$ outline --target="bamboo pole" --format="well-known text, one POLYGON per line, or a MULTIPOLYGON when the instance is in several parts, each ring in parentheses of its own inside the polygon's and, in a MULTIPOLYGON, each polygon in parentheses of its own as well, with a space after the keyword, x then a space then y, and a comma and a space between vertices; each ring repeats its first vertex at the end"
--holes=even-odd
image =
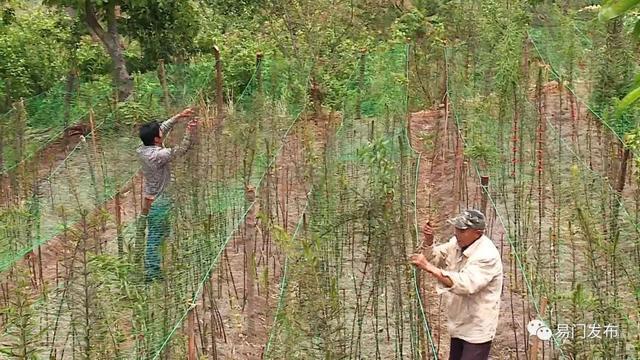
POLYGON ((484 214, 486 214, 486 210, 488 201, 489 181, 489 177, 487 176, 481 176, 482 197, 481 198, 481 208, 484 214))
POLYGON ((92 146, 92 151, 94 155, 95 162, 98 162, 97 140, 97 131, 95 125, 94 117, 94 113, 93 110, 90 110, 89 115, 89 120, 91 132, 92 146))
MULTIPOLYGON (((245 317, 245 330, 248 339, 252 339, 255 332, 255 327, 254 314, 256 309, 255 296, 256 277, 255 274, 256 269, 255 252, 255 245, 257 226, 257 206, 252 206, 247 214, 245 222, 246 224, 246 237, 244 247, 246 261, 246 265, 243 271, 248 272, 243 308, 246 304, 245 317)), ((256 193, 254 187, 250 185, 245 190, 246 203, 250 204, 256 201, 256 193)))
POLYGON ((263 54, 261 53, 257 53, 256 56, 256 76, 258 87, 258 94, 262 95, 263 86, 262 75, 262 68, 263 54))
POLYGON ((363 48, 361 51, 359 67, 358 88, 356 99, 356 112, 355 119, 361 119, 362 114, 361 113, 362 97, 362 93, 364 85, 366 65, 366 57, 367 49, 363 48))

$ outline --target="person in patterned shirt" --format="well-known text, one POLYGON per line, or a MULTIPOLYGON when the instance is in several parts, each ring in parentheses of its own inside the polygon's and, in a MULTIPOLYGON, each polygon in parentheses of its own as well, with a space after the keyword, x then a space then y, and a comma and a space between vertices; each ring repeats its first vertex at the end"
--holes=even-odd
POLYGON ((194 113, 193 109, 187 108, 177 115, 161 123, 154 121, 145 124, 140 127, 139 136, 143 143, 136 151, 142 170, 144 180, 143 191, 143 215, 147 216, 148 231, 146 245, 144 264, 145 272, 145 279, 147 283, 162 278, 160 266, 160 245, 169 232, 169 215, 171 211, 171 200, 169 194, 171 179, 171 162, 186 152, 191 146, 198 120, 193 119, 194 113), (191 119, 187 125, 186 131, 181 143, 177 146, 172 148, 164 148, 163 143, 164 135, 179 121, 191 119))

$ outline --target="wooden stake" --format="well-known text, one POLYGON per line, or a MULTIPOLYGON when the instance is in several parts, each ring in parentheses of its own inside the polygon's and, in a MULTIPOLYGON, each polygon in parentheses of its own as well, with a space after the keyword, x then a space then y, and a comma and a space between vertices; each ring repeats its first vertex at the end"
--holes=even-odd
MULTIPOLYGON (((99 159, 97 147, 97 130, 95 125, 93 108, 89 110, 89 119, 91 134, 90 132, 91 138, 92 150, 94 158, 94 162, 96 165, 102 163, 99 159)), ((96 185, 95 183, 98 198, 96 200, 99 205, 99 209, 106 208, 106 204, 103 204, 104 197, 106 189, 102 188, 102 193, 98 192, 98 184, 96 178, 96 185)), ((101 228, 103 232, 106 231, 106 225, 104 221, 100 219, 101 223, 101 228)), ((104 168, 102 168, 103 172, 102 177, 107 176, 104 173, 104 168)))
POLYGON ((447 80, 448 76, 448 68, 445 62, 444 71, 443 85, 443 89, 444 96, 443 94, 444 112, 444 129, 443 136, 447 139, 446 144, 446 149, 443 146, 442 153, 442 159, 444 162, 445 158, 446 150, 450 148, 450 144, 449 139, 450 139, 448 130, 449 110, 449 97, 447 80))
POLYGON ((487 176, 481 176, 482 197, 481 198, 481 207, 482 211, 486 214, 486 210, 488 199, 488 194, 489 188, 488 190, 489 182, 489 177, 487 176))
POLYGON ((169 114, 170 110, 170 97, 167 84, 166 75, 165 64, 164 59, 160 59, 159 61, 158 74, 159 80, 160 80, 163 92, 163 98, 165 109, 169 114))
POLYGON ((262 72, 261 65, 263 58, 263 54, 261 53, 257 53, 256 56, 256 76, 258 87, 258 93, 261 94, 262 92, 262 72))
MULTIPOLYGON (((407 139, 411 142, 411 121, 410 98, 409 94, 410 78, 410 68, 409 70, 410 62, 410 50, 407 53, 405 72, 406 80, 406 84, 405 91, 407 92, 405 108, 406 114, 406 129, 407 139)), ((410 44, 406 45, 410 47, 410 44)))
POLYGON ((99 159, 98 160, 97 141, 97 131, 95 126, 93 110, 89 110, 89 119, 91 132, 92 144, 92 149, 94 156, 95 162, 98 163, 99 159))
POLYGON ((188 318, 187 332, 188 334, 188 355, 187 360, 197 360, 196 342, 195 333, 195 316, 194 307, 189 311, 188 318))
MULTIPOLYGON (((257 227, 257 206, 255 203, 247 214, 245 222, 246 226, 244 249, 247 265, 243 271, 248 272, 243 308, 246 304, 245 315, 245 330, 248 339, 252 339, 255 332, 254 315, 256 309, 255 298, 255 294, 256 278, 255 273, 256 269, 255 252, 255 243, 257 227)), ((254 187, 250 185, 245 190, 245 198, 248 204, 253 204, 256 200, 256 193, 254 187)))
MULTIPOLYGON (((540 342, 540 340, 535 334, 530 342, 530 360, 537 360, 538 356, 538 350, 540 342)), ((541 300, 539 316, 542 318, 546 312, 547 300, 546 296, 545 298, 544 296, 541 300)))
MULTIPOLYGON (((4 123, 4 116, 0 116, 0 184, 4 183, 3 182, 4 176, 4 140, 6 129, 6 127, 4 123)), ((0 194, 2 194, 1 190, 0 188, 0 194)))
POLYGON ((364 85, 366 65, 366 54, 367 50, 363 48, 361 51, 359 69, 358 88, 356 102, 356 114, 355 119, 361 119, 361 111, 362 93, 364 85))
POLYGON ((124 251, 123 247, 124 245, 122 233, 122 217, 121 210, 122 212, 120 197, 120 192, 117 192, 115 196, 115 211, 116 225, 117 239, 118 253, 119 257, 122 257, 124 251))
MULTIPOLYGON (((67 76, 66 83, 66 89, 64 99, 64 113, 63 115, 64 127, 65 131, 69 126, 71 106, 73 95, 78 76, 78 69, 73 64, 67 76)), ((63 143, 66 150, 68 143, 68 137, 63 135, 63 143)))
POLYGON ((223 82, 222 65, 220 51, 218 47, 214 45, 214 51, 216 75, 216 113, 219 119, 222 119, 224 115, 223 90, 223 82))

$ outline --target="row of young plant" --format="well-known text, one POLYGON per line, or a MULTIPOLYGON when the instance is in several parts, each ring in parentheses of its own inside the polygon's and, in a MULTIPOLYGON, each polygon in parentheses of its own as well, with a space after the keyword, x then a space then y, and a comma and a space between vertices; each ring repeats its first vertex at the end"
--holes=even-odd
MULTIPOLYGON (((637 353, 638 274, 628 254, 635 251, 637 235, 634 217, 621 217, 620 194, 574 150, 571 131, 557 125, 573 121, 559 102, 547 100, 557 94, 545 86, 544 70, 531 66, 533 57, 526 45, 528 27, 523 4, 507 13, 504 4, 493 2, 479 7, 478 19, 504 14, 504 23, 495 28, 489 27, 479 36, 468 33, 464 43, 456 41, 448 45, 448 83, 451 106, 466 144, 466 152, 478 165, 480 175, 489 177, 491 195, 504 219, 512 247, 512 256, 518 261, 510 268, 519 270, 510 275, 510 282, 527 293, 535 309, 529 309, 529 319, 539 317, 547 321, 556 334, 555 341, 549 344, 552 357, 567 356, 578 357, 596 354, 605 358, 623 357, 637 353), (477 82, 464 75, 468 72, 479 75, 477 82), (473 52, 471 62, 464 52, 473 52), (566 326, 568 332, 555 332, 566 326)), ((601 151, 608 161, 606 149, 598 150, 597 131, 601 133, 603 124, 593 124, 591 142, 582 146, 589 151, 601 151)), ((524 337, 525 352, 529 353, 529 343, 524 337)))
POLYGON ((81 82, 76 78, 72 79, 66 84, 61 84, 36 97, 17 102, 9 112, 0 115, 0 125, 3 129, 2 146, 0 159, 3 174, 16 173, 18 167, 33 162, 42 161, 42 159, 32 159, 35 155, 41 156, 44 149, 53 143, 61 141, 76 130, 85 134, 89 132, 89 114, 93 113, 97 127, 110 129, 124 127, 136 124, 149 118, 167 116, 176 104, 181 104, 194 99, 204 88, 213 94, 213 81, 215 77, 214 58, 203 58, 191 64, 169 65, 159 64, 157 71, 137 75, 134 79, 135 85, 134 97, 119 105, 114 97, 114 91, 107 78, 90 82, 81 82))
POLYGON ((417 297, 412 269, 407 265, 406 254, 416 241, 411 213, 415 186, 416 159, 406 139, 407 96, 406 89, 406 54, 403 46, 388 49, 379 49, 361 55, 354 75, 345 85, 350 91, 339 116, 342 125, 326 134, 322 151, 309 159, 314 170, 311 177, 312 189, 304 219, 295 241, 285 236, 280 245, 286 256, 286 269, 282 281, 278 310, 265 352, 267 358, 304 358, 313 357, 336 358, 421 358, 425 356, 437 356, 428 344, 424 320, 417 297))
POLYGON ((94 354, 108 354, 136 358, 152 358, 159 355, 181 324, 182 316, 190 306, 186 300, 195 294, 211 269, 218 252, 243 217, 246 206, 241 196, 245 184, 259 182, 292 117, 286 111, 306 100, 304 80, 295 77, 289 65, 274 61, 269 68, 274 80, 289 79, 264 84, 269 95, 261 99, 256 90, 250 92, 238 112, 229 111, 224 127, 213 131, 215 121, 212 112, 207 112, 204 130, 199 137, 199 143, 184 166, 179 167, 175 198, 176 217, 173 222, 171 239, 168 243, 164 259, 167 280, 164 285, 145 290, 140 284, 142 270, 140 246, 144 241, 133 225, 130 232, 123 232, 125 248, 131 249, 129 256, 118 258, 113 233, 103 234, 93 215, 84 212, 79 227, 65 227, 62 254, 66 255, 55 263, 61 274, 55 278, 61 285, 43 296, 42 301, 36 302, 29 296, 27 309, 21 308, 21 314, 29 310, 31 320, 26 322, 8 317, 4 349, 29 349, 36 353, 80 354, 90 357, 94 354), (41 329, 30 343, 14 335, 21 332, 25 325, 41 329), (98 251, 99 239, 109 241, 102 251, 98 251), (246 136, 250 131, 256 136, 246 136))
MULTIPOLYGON (((262 200, 263 187, 269 187, 274 178, 270 174, 282 154, 284 142, 288 140, 296 124, 308 111, 309 65, 292 60, 277 60, 271 61, 267 59, 254 78, 252 94, 248 104, 239 109, 237 116, 228 116, 218 139, 209 139, 214 148, 220 147, 215 143, 222 143, 223 148, 212 153, 214 161, 219 161, 217 168, 229 168, 210 179, 194 173, 194 169, 187 170, 193 180, 183 188, 189 190, 191 203, 184 207, 188 210, 190 206, 194 209, 203 197, 193 191, 209 193, 206 188, 212 185, 226 184, 227 189, 235 189, 240 196, 233 202, 234 210, 228 215, 238 218, 218 238, 210 253, 207 246, 191 246, 189 251, 204 260, 198 263, 180 258, 180 262, 185 261, 196 275, 189 291, 183 291, 172 304, 181 317, 169 323, 169 328, 158 329, 160 342, 149 342, 146 348, 150 352, 138 356, 144 358, 183 358, 185 353, 184 336, 176 336, 183 323, 198 303, 204 303, 208 295, 215 302, 224 298, 219 291, 216 297, 210 287, 215 281, 216 269, 225 263, 229 267, 227 250, 246 229, 240 226, 251 227, 257 221, 254 209, 262 200), (233 140, 224 152, 225 138, 233 140), (185 304, 179 299, 190 298, 190 304, 185 304)), ((243 274, 255 274, 257 264, 249 252, 244 267, 243 274)), ((245 294, 246 306, 255 307, 251 294, 245 294)), ((191 229, 187 239, 197 239, 197 229, 191 229)), ((231 319, 228 314, 224 314, 223 326, 230 326, 231 319)), ((248 292, 255 288, 248 283, 242 288, 248 292)), ((214 197, 209 204, 215 208, 218 203, 214 197)), ((198 328, 200 339, 208 333, 198 328)), ((236 284, 227 285, 227 290, 236 289, 236 284)), ((270 217, 265 212, 260 213, 261 219, 270 217)), ((194 211, 195 215, 204 216, 204 211, 194 211)), ((206 313, 215 315, 215 311, 209 308, 206 313)), ((268 271, 261 274, 268 278, 268 271)), ((275 197, 282 196, 276 190, 275 197)), ((209 167, 201 166, 203 172, 209 167)), ((227 277, 225 281, 235 281, 227 277)), ((153 319, 154 323, 159 324, 157 319, 153 319)), ((283 193, 287 189, 279 188, 283 193)))
POLYGON ((551 117, 554 128, 566 145, 566 155, 579 165, 571 171, 579 177, 590 179, 589 187, 584 190, 594 197, 576 205, 579 210, 600 220, 594 224, 580 224, 584 230, 593 246, 601 248, 606 260, 598 262, 597 258, 591 262, 601 267, 602 273, 591 277, 593 283, 601 282, 596 288, 597 303, 611 323, 619 326, 621 340, 607 346, 605 354, 618 355, 640 351, 637 326, 640 316, 637 310, 640 303, 640 272, 636 265, 640 259, 639 193, 637 170, 636 142, 633 135, 637 132, 636 108, 617 109, 618 100, 624 96, 632 84, 631 79, 635 69, 632 56, 634 45, 629 34, 630 27, 621 17, 606 23, 599 21, 595 15, 586 16, 579 11, 568 11, 549 18, 550 23, 562 22, 573 26, 566 29, 567 38, 553 38, 555 26, 547 26, 532 37, 532 42, 541 59, 550 69, 551 75, 562 85, 557 95, 544 100, 562 110, 551 117), (557 48, 560 42, 566 47, 576 49, 559 59, 557 48), (570 114, 571 128, 562 125, 563 110, 570 114), (608 292, 613 298, 603 297, 602 291, 608 292), (563 103, 568 105, 569 109, 564 109, 563 103))
MULTIPOLYGON (((138 169, 134 151, 139 141, 133 125, 153 119, 163 120, 182 104, 192 104, 204 94, 209 94, 214 85, 215 69, 209 62, 185 67, 171 67, 159 76, 148 74, 137 78, 137 90, 131 99, 111 109, 108 101, 93 108, 86 98, 78 97, 69 109, 76 111, 89 111, 79 118, 82 124, 78 131, 87 138, 78 137, 66 138, 44 145, 49 150, 40 152, 36 158, 21 162, 17 168, 7 174, 1 186, 3 227, 0 231, 0 269, 5 269, 28 253, 62 233, 59 224, 75 222, 81 215, 72 208, 82 208, 88 211, 101 208, 120 191, 130 185, 130 181, 138 169)), ((14 139, 19 142, 13 149, 22 149, 29 143, 22 134, 14 139)), ((64 102, 53 97, 45 97, 54 107, 59 106, 64 102)), ((31 118, 24 108, 19 117, 26 120, 31 118)), ((48 106, 40 106, 33 109, 45 113, 48 106)), ((55 113, 54 121, 64 115, 55 113)))

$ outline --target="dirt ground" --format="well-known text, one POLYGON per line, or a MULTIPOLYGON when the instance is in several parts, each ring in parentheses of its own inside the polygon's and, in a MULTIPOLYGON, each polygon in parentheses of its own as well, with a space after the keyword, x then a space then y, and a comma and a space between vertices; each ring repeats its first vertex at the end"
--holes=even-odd
POLYGON ((273 170, 269 172, 262 187, 258 190, 258 198, 262 197, 249 213, 245 222, 226 247, 211 281, 215 303, 212 307, 207 300, 199 302, 200 322, 195 337, 199 339, 211 338, 214 331, 216 342, 198 342, 196 346, 198 354, 208 354, 207 358, 232 359, 258 359, 262 357, 265 345, 268 341, 278 303, 280 282, 283 274, 284 255, 275 243, 268 225, 261 219, 254 222, 250 219, 258 213, 272 213, 272 223, 287 230, 290 235, 294 233, 306 205, 309 183, 304 177, 304 152, 303 143, 306 132, 310 132, 315 139, 321 139, 315 146, 322 147, 322 140, 328 124, 324 122, 300 121, 285 140, 273 170), (252 246, 255 250, 255 286, 251 287, 247 268, 252 268, 246 264, 252 246), (216 329, 210 325, 212 317, 218 317, 216 329), (271 204, 271 209, 267 209, 266 204, 271 204), (252 232, 256 238, 251 239, 252 232))
MULTIPOLYGON (((452 229, 445 223, 446 219, 452 217, 461 210, 469 207, 480 208, 481 200, 481 187, 476 174, 467 161, 461 158, 458 137, 451 118, 448 122, 448 131, 444 132, 445 116, 444 108, 414 113, 411 118, 411 137, 413 148, 420 152, 424 147, 422 135, 435 133, 435 143, 430 146, 435 152, 422 152, 422 159, 419 174, 417 201, 419 227, 429 220, 435 227, 435 242, 447 241, 452 235, 452 229)), ((528 321, 528 305, 522 294, 521 287, 515 288, 513 281, 513 264, 510 254, 509 245, 505 239, 504 230, 493 211, 485 212, 489 225, 487 233, 501 253, 503 263, 504 281, 499 322, 497 333, 492 346, 491 359, 510 359, 523 358, 526 338, 524 327, 528 321)), ((423 280, 426 293, 424 301, 434 334, 434 338, 439 354, 439 358, 447 358, 449 351, 449 338, 446 326, 447 309, 443 307, 441 298, 435 294, 435 281, 428 277, 423 280)))
MULTIPOLYGON (((15 268, 28 268, 34 289, 34 297, 42 287, 53 289, 64 276, 62 263, 73 261, 74 251, 70 245, 67 236, 61 231, 59 235, 55 236, 14 264, 15 268)), ((82 133, 76 132, 69 132, 66 139, 58 139, 41 151, 28 161, 26 166, 35 162, 39 162, 37 176, 41 179, 46 179, 52 171, 63 163, 72 149, 80 142, 82 133)), ((139 197, 142 181, 141 175, 137 175, 122 187, 120 193, 120 209, 122 223, 128 223, 136 217, 139 211, 139 197), (138 190, 133 192, 133 186, 138 186, 138 190)), ((96 252, 101 252, 102 246, 112 239, 116 238, 116 230, 115 221, 106 221, 104 231, 96 234, 100 241, 95 243, 96 252)), ((93 209, 88 215, 89 219, 100 211, 108 211, 115 220, 116 204, 115 198, 105 202, 100 209, 93 209)), ((12 284, 12 279, 6 279, 7 276, 11 277, 10 272, 2 274, 1 287, 8 290, 12 284)), ((69 228, 78 230, 81 226, 79 222, 72 223, 69 228)), ((8 174, 13 177, 16 174, 8 174)))
MULTIPOLYGON (((451 236, 451 229, 443 222, 464 207, 480 207, 482 191, 477 174, 462 157, 458 136, 450 118, 446 121, 444 107, 416 113, 411 117, 411 138, 414 148, 422 153, 422 163, 420 168, 418 190, 418 221, 420 226, 428 220, 436 226, 436 241, 444 241, 451 236), (445 122, 449 129, 444 133, 445 122)), ((543 91, 545 120, 549 121, 547 132, 554 131, 562 138, 565 156, 575 161, 584 160, 586 166, 599 176, 606 179, 617 179, 621 162, 613 159, 622 157, 610 129, 603 126, 589 112, 584 103, 570 98, 567 91, 562 92, 554 81, 545 85, 543 91)), ((487 233, 501 252, 504 269, 504 281, 499 324, 492 348, 491 359, 527 359, 530 345, 526 325, 534 312, 526 297, 521 274, 517 269, 502 225, 494 212, 490 210, 487 214, 490 226, 487 233)), ((446 327, 446 311, 434 290, 434 280, 428 279, 425 283, 425 304, 431 320, 440 358, 448 356, 449 340, 446 327)), ((624 190, 624 200, 631 209, 638 190, 636 182, 628 181, 624 190)), ((538 353, 542 355, 551 353, 550 345, 542 344, 538 353)), ((636 172, 632 163, 627 169, 627 179, 636 172)), ((616 182, 609 180, 614 187, 616 182)))
MULTIPOLYGON (((220 265, 213 281, 218 289, 217 309, 224 332, 218 331, 217 353, 219 358, 230 359, 256 359, 261 357, 273 318, 277 296, 277 282, 281 274, 281 257, 276 249, 270 250, 274 255, 270 268, 274 269, 269 273, 270 295, 266 297, 265 288, 256 297, 257 310, 253 314, 255 328, 252 339, 248 338, 245 327, 247 313, 242 311, 243 282, 245 262, 242 236, 238 236, 229 244, 225 253, 225 259, 220 265), (235 288, 231 287, 231 278, 235 279, 235 288)), ((447 136, 435 136, 442 142, 432 147, 432 151, 423 151, 420 169, 417 199, 418 221, 421 226, 428 218, 434 224, 440 224, 463 208, 475 206, 479 207, 481 196, 479 181, 473 176, 473 172, 460 156, 460 149, 456 152, 456 133, 450 121, 447 136), (465 192, 466 196, 451 195, 465 192)), ((507 359, 524 358, 526 343, 524 327, 529 320, 529 306, 522 294, 521 278, 517 288, 512 283, 512 261, 502 228, 495 215, 490 211, 488 218, 490 225, 488 233, 502 253, 505 277, 500 320, 492 352, 492 359, 507 359)), ((425 305, 434 333, 434 339, 439 352, 439 358, 447 358, 449 342, 446 327, 446 310, 433 289, 434 281, 424 280, 426 290, 425 305)), ((423 149, 422 135, 430 133, 443 134, 444 109, 414 113, 411 118, 412 145, 417 150, 423 149)), ((285 176, 278 180, 282 189, 292 183, 292 176, 286 176, 286 169, 300 160, 299 155, 293 157, 287 149, 296 142, 295 136, 288 140, 283 155, 278 161, 280 174, 285 176)), ((302 189, 290 191, 297 200, 296 209, 289 213, 289 232, 296 222, 296 216, 299 212, 302 189)), ((437 239, 448 239, 452 232, 445 224, 436 229, 437 239)), ((205 314, 202 319, 208 319, 212 310, 205 307, 205 314)), ((258 239, 257 246, 264 248, 265 244, 258 239)), ((207 353, 213 352, 213 346, 209 343, 207 353)), ((258 272, 264 271, 264 265, 259 265, 258 272)), ((294 184, 302 183, 294 179, 294 184)), ((205 328, 203 320, 200 327, 205 328)))
MULTIPOLYGON (((227 245, 211 282, 216 305, 200 301, 196 348, 199 354, 215 354, 222 359, 256 359, 261 357, 268 339, 276 308, 283 263, 283 254, 277 247, 266 226, 258 220, 252 231, 246 223, 227 245), (246 254, 249 247, 256 248, 255 287, 252 292, 248 287, 247 260, 246 254), (253 309, 245 305, 248 297, 254 305, 253 309), (204 342, 203 338, 215 338, 216 342, 204 342), (256 235, 254 241, 247 238, 253 231, 256 235), (253 331, 247 332, 247 326, 253 327, 253 331)), ((436 241, 445 241, 451 236, 452 230, 444 221, 465 207, 481 208, 482 192, 477 175, 462 155, 462 148, 452 118, 448 118, 444 107, 411 114, 411 146, 422 154, 417 192, 418 225, 422 226, 427 220, 436 226, 436 241)), ((491 359, 524 359, 529 345, 525 327, 531 316, 530 305, 524 293, 521 276, 516 269, 502 225, 493 211, 488 211, 488 234, 501 252, 505 274, 498 330, 492 348, 491 359)), ((297 225, 305 205, 308 186, 301 171, 304 155, 302 130, 297 127, 287 139, 274 169, 266 179, 270 195, 279 194, 279 199, 272 198, 272 209, 261 209, 258 204, 252 211, 256 215, 267 210, 273 214, 273 222, 292 233, 297 225)), ((564 128, 561 136, 575 145, 579 153, 589 154, 589 162, 594 171, 610 174, 617 168, 607 161, 612 144, 602 129, 594 124, 583 104, 576 104, 573 110, 567 101, 560 109, 558 87, 551 84, 545 89, 548 99, 547 114, 553 123, 564 128)), ((17 265, 31 269, 36 287, 54 288, 63 276, 61 263, 74 258, 63 236, 58 236, 41 247, 41 260, 36 253, 28 256, 17 265), (37 269, 42 262, 42 277, 37 269)), ((424 302, 440 358, 448 358, 449 339, 446 327, 446 310, 434 290, 434 280, 426 277, 423 281, 425 292, 424 302)), ((121 191, 121 210, 123 224, 131 222, 138 215, 141 179, 139 175, 121 191)), ((67 152, 62 141, 56 141, 44 152, 33 158, 40 162, 39 176, 44 176, 64 160, 67 152)), ((98 235, 101 241, 96 247, 116 239, 115 223, 109 221, 103 232, 98 235)), ((325 123, 305 122, 317 139, 324 139, 325 123)), ((71 149, 81 138, 77 134, 69 138, 68 145, 71 149)), ((115 201, 111 200, 105 206, 111 214, 116 214, 115 201)), ((637 190, 633 184, 625 189, 625 196, 633 196, 637 190)), ((6 293, 11 285, 3 278, 2 289, 6 293)), ((3 189, 8 180, 3 177, 3 189)))
MULTIPOLYGON (((283 256, 269 235, 264 233, 262 225, 258 224, 255 244, 257 261, 256 272, 259 279, 253 295, 247 294, 246 247, 252 244, 245 238, 248 231, 246 223, 229 243, 212 279, 216 306, 200 303, 196 339, 210 338, 214 331, 216 340, 215 349, 212 342, 196 341, 197 353, 217 354, 220 359, 259 359, 268 339, 277 304, 279 283, 282 274, 283 256), (255 309, 243 308, 243 302, 246 296, 252 296, 255 309), (251 320, 253 331, 249 335, 247 328, 247 319, 251 320), (206 334, 200 337, 200 330, 206 334)), ((456 153, 455 136, 450 122, 448 135, 439 137, 442 143, 434 147, 437 153, 423 153, 419 176, 418 197, 418 221, 420 225, 429 218, 433 224, 441 224, 464 206, 479 204, 480 192, 476 178, 467 175, 464 183, 459 180, 462 175, 471 173, 456 153), (461 189, 468 191, 468 197, 458 198, 451 195, 460 193, 461 189)), ((294 131, 286 141, 274 171, 270 174, 272 193, 281 194, 277 204, 273 204, 274 217, 279 225, 293 232, 306 201, 307 187, 298 165, 302 163, 301 131, 294 131)), ((495 359, 512 359, 516 348, 523 354, 523 324, 527 321, 526 304, 518 289, 511 289, 510 277, 506 275, 500 323, 492 354, 495 359)), ((426 309, 429 315, 440 357, 448 355, 448 337, 446 331, 446 312, 433 290, 433 281, 426 280, 427 295, 425 299, 426 309)), ((62 244, 63 238, 57 238, 42 247, 42 257, 44 280, 51 287, 64 275, 59 273, 61 259, 70 259, 69 249, 62 244)), ((415 113, 411 118, 412 143, 415 149, 421 149, 419 136, 424 133, 442 132, 443 109, 415 113)), ((121 193, 123 222, 127 223, 135 218, 139 201, 134 197, 134 193, 139 194, 140 178, 133 181, 138 191, 132 191, 131 185, 121 193)), ((492 214, 488 214, 492 226, 489 233, 503 253, 505 274, 510 274, 509 247, 503 239, 503 231, 492 214)), ((115 227, 111 223, 100 237, 106 241, 115 239, 115 227)), ((450 235, 450 229, 441 225, 437 230, 437 238, 444 239, 450 235)), ((315 126, 316 138, 323 139, 323 130, 315 126)), ((107 207, 114 213, 114 205, 112 201, 107 207)), ((36 261, 32 256, 25 261, 36 261)), ((256 206, 255 212, 263 210, 256 206)))
MULTIPOLYGON (((54 140, 49 144, 38 150, 30 157, 22 162, 19 166, 0 175, 0 189, 2 189, 0 199, 0 206, 8 206, 17 195, 28 189, 15 188, 18 182, 12 181, 12 179, 18 180, 21 175, 21 169, 36 169, 37 179, 42 179, 47 177, 51 172, 63 162, 69 153, 81 140, 81 136, 89 132, 88 125, 80 124, 66 130, 60 138, 54 140)), ((29 183, 28 180, 23 183, 29 183)))

